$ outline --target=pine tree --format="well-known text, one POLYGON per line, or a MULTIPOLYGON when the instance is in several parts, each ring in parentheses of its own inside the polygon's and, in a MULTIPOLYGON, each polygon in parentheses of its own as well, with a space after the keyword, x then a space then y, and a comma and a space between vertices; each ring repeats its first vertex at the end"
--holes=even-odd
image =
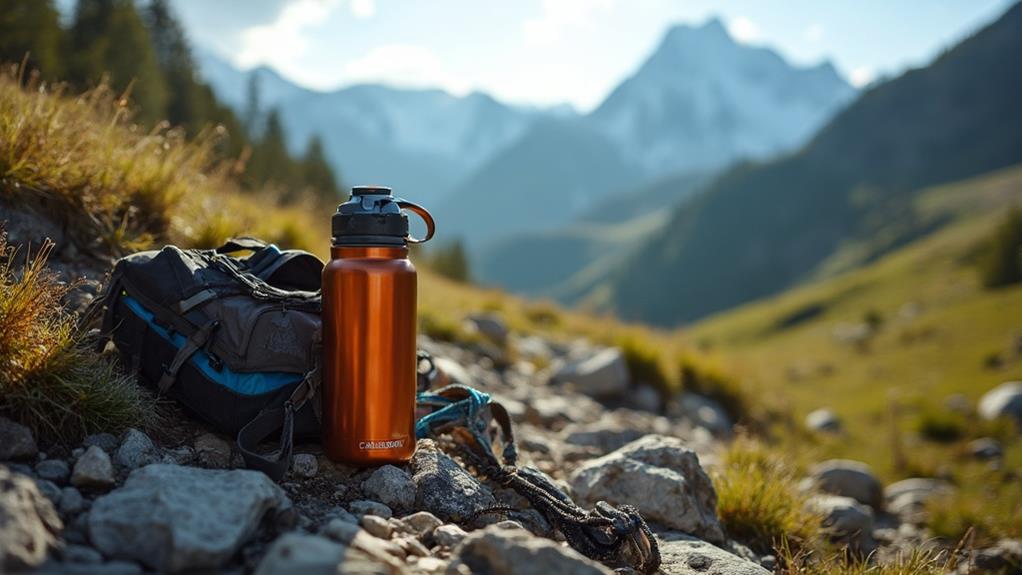
POLYGON ((259 77, 255 72, 250 72, 247 79, 246 92, 246 102, 243 119, 245 128, 252 137, 257 137, 261 132, 260 120, 262 112, 261 103, 261 95, 259 77))
POLYGON ((1010 211, 996 228, 989 241, 987 249, 982 258, 980 269, 981 279, 984 286, 990 288, 1000 287, 1022 282, 1022 210, 1017 208, 1010 211))
POLYGON ((193 135, 210 123, 212 113, 211 104, 204 96, 201 83, 196 78, 194 61, 182 27, 173 16, 166 0, 152 0, 145 12, 146 23, 168 92, 166 115, 171 124, 185 126, 193 135))
POLYGON ((315 134, 310 140, 301 163, 302 181, 303 186, 312 190, 317 198, 329 203, 338 201, 341 194, 340 187, 334 172, 326 158, 321 138, 315 134))
POLYGON ((151 39, 132 1, 128 0, 78 0, 74 21, 71 30, 71 62, 70 79, 80 87, 94 85, 107 73, 114 89, 125 90, 131 85, 131 99, 139 109, 137 119, 144 123, 152 124, 165 117, 167 93, 161 70, 153 49, 151 39))
POLYGON ((44 79, 51 80, 60 79, 63 72, 61 59, 63 32, 59 24, 59 16, 51 0, 0 0, 0 61, 4 64, 19 63, 28 55, 27 65, 29 71, 38 70, 44 79))
POLYGON ((441 275, 450 279, 461 282, 470 282, 470 275, 468 258, 461 239, 457 239, 444 246, 436 248, 433 254, 429 259, 429 267, 441 275))
POLYGON ((299 178, 300 174, 297 169, 296 163, 289 155, 286 144, 286 138, 278 110, 272 109, 267 115, 264 132, 262 136, 254 147, 247 171, 252 188, 264 183, 272 182, 284 188, 285 197, 292 200, 297 197, 299 178))

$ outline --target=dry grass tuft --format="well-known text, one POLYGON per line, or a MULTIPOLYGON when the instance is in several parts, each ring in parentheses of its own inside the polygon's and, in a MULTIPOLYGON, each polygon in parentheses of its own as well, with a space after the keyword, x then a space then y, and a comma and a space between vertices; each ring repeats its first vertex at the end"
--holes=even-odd
POLYGON ((857 558, 844 553, 817 553, 810 551, 794 551, 789 547, 780 547, 779 552, 779 563, 782 567, 777 572, 783 575, 938 575, 953 572, 955 566, 954 555, 945 551, 922 549, 913 549, 907 552, 902 551, 882 562, 877 561, 872 557, 865 559, 857 558))
POLYGON ((791 465, 756 441, 740 435, 723 453, 720 467, 714 472, 713 481, 718 496, 717 513, 728 534, 759 552, 766 553, 782 547, 800 552, 814 547, 820 539, 821 518, 806 509, 806 497, 798 490, 796 473, 791 465))
POLYGON ((63 224, 79 247, 103 254, 121 254, 165 242, 210 246, 236 234, 262 235, 272 241, 308 249, 327 244, 326 214, 312 212, 305 206, 282 206, 276 192, 244 193, 233 179, 234 164, 223 161, 217 151, 218 144, 229 135, 218 127, 208 129, 193 140, 186 139, 183 131, 162 124, 147 132, 131 122, 126 100, 103 85, 75 98, 64 94, 62 89, 31 83, 22 89, 15 69, 0 73, 0 200, 39 206, 63 224))
POLYGON ((71 443, 90 433, 101 431, 116 432, 129 426, 148 427, 155 418, 154 400, 129 378, 117 372, 114 366, 90 349, 89 342, 76 328, 75 318, 63 310, 62 299, 70 288, 44 267, 52 244, 45 245, 32 256, 26 254, 23 268, 15 265, 18 252, 6 243, 6 236, 0 233, 0 413, 28 426, 43 440, 71 443))

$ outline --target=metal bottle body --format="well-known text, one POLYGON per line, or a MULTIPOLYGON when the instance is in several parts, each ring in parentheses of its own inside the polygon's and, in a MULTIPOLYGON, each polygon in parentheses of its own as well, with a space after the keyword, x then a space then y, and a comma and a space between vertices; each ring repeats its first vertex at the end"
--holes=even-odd
POLYGON ((327 456, 334 460, 357 465, 376 465, 408 461, 415 450, 414 420, 416 384, 416 314, 417 276, 405 246, 336 246, 331 249, 331 260, 324 270, 322 290, 324 333, 322 390, 323 398, 323 443, 327 456))

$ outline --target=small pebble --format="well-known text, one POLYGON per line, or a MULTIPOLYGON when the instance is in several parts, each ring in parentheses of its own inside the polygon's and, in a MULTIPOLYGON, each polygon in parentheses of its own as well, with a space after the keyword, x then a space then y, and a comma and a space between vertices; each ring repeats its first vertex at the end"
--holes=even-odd
POLYGON ((306 478, 313 478, 318 474, 319 468, 317 459, 315 455, 306 453, 299 453, 294 456, 291 469, 293 474, 299 477, 306 478))
POLYGON ((387 520, 381 517, 373 515, 363 515, 360 522, 363 528, 370 534, 383 539, 390 539, 393 533, 393 528, 387 520))
POLYGON ((70 467, 66 461, 59 459, 47 459, 38 463, 35 468, 36 473, 38 477, 51 481, 59 485, 65 484, 70 476, 70 467))
POLYGON ((366 515, 375 515, 387 519, 391 518, 393 514, 391 509, 387 506, 379 502, 364 500, 358 500, 349 504, 349 510, 355 515, 359 517, 366 515))

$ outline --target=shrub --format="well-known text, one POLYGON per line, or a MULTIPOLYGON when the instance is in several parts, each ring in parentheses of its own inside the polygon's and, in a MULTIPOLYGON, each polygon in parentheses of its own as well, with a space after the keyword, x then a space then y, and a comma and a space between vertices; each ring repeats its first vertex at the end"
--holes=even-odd
POLYGON ((1000 482, 999 489, 985 489, 978 492, 965 492, 959 490, 942 497, 931 498, 926 506, 927 526, 934 535, 952 542, 961 540, 968 536, 976 547, 988 546, 1003 538, 1017 538, 1022 536, 1022 510, 1017 503, 1022 500, 1022 487, 1010 470, 993 474, 988 474, 973 479, 987 482, 992 486, 1000 482))
POLYGON ((935 442, 949 443, 960 439, 966 435, 968 423, 963 415, 944 410, 925 409, 918 417, 915 423, 915 429, 922 437, 935 442))
POLYGON ((979 269, 981 282, 985 287, 994 288, 1022 282, 1022 211, 1017 208, 1010 211, 993 231, 980 257, 980 265, 979 269))
POLYGON ((154 400, 129 378, 117 372, 115 367, 90 349, 90 342, 77 329, 74 318, 63 309, 61 301, 70 288, 44 267, 51 244, 45 244, 32 258, 26 254, 24 267, 19 270, 15 267, 16 249, 7 245, 6 237, 0 233, 0 413, 30 427, 41 439, 66 443, 75 442, 87 434, 102 431, 117 432, 129 426, 148 428, 155 418, 154 400))
POLYGON ((782 575, 941 575, 954 572, 955 557, 945 551, 917 548, 909 550, 900 550, 882 562, 851 556, 847 551, 825 554, 808 551, 794 551, 789 548, 782 548, 779 553, 779 568, 776 572, 782 575))
POLYGON ((689 354, 684 354, 679 362, 680 384, 683 391, 694 393, 708 397, 717 401, 735 422, 749 417, 749 409, 750 405, 746 398, 745 392, 738 381, 708 361, 689 354))
POLYGON ((625 361, 632 381, 644 383, 664 392, 669 391, 671 386, 663 367, 660 351, 648 341, 635 336, 628 336, 617 340, 617 345, 622 352, 625 361))
POLYGON ((723 454, 721 465, 712 478, 718 495, 717 513, 729 535, 761 553, 768 553, 779 547, 801 550, 813 547, 819 536, 821 518, 806 509, 806 497, 798 488, 796 471, 778 455, 770 452, 764 445, 746 437, 738 437, 723 454))

